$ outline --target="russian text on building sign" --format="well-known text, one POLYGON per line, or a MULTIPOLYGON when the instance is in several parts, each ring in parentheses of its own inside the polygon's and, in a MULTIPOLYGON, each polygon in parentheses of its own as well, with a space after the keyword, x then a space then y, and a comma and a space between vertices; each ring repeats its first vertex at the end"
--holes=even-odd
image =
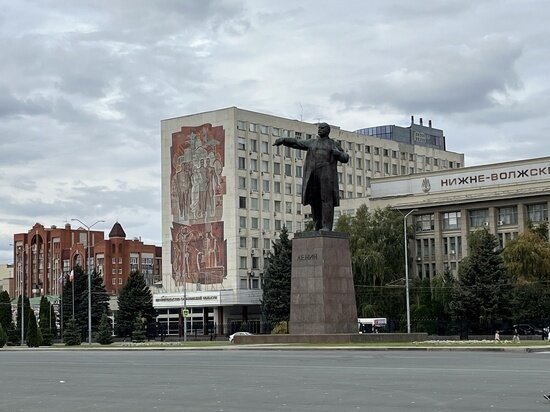
POLYGON ((505 172, 486 174, 480 174, 471 176, 441 179, 441 187, 446 186, 465 185, 475 183, 482 183, 488 181, 498 181, 514 179, 526 178, 535 176, 550 175, 550 166, 545 167, 541 167, 526 169, 505 172))

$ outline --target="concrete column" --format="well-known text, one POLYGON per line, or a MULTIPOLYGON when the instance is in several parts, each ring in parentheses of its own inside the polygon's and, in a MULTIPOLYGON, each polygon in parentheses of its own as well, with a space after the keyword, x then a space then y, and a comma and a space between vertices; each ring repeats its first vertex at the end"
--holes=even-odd
POLYGON ((519 233, 523 233, 526 230, 527 226, 527 219, 526 206, 522 203, 518 203, 517 206, 517 218, 518 222, 517 224, 519 233))
POLYGON ((435 248, 435 255, 436 273, 444 273, 444 257, 442 247, 443 247, 442 242, 442 217, 440 212, 434 212, 434 226, 435 248))

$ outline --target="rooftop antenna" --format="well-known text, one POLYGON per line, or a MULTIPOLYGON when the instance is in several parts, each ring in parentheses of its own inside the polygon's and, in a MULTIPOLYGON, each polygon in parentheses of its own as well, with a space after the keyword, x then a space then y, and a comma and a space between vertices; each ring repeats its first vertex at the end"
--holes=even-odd
POLYGON ((303 107, 301 103, 299 103, 301 109, 300 114, 300 121, 303 121, 303 107))

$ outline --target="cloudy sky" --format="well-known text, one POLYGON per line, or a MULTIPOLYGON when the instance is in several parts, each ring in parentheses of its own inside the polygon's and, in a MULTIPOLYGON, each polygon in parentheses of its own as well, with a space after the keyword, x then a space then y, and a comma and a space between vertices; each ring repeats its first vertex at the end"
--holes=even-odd
POLYGON ((175 0, 0 0, 0 263, 11 263, 12 233, 25 232, 36 222, 60 226, 76 217, 89 224, 103 218, 106 222, 95 227, 108 231, 116 220, 120 221, 129 237, 140 236, 145 242, 161 244, 160 169, 160 119, 232 106, 313 122, 322 120, 349 130, 384 124, 409 125, 410 114, 430 120, 445 132, 448 149, 464 153, 467 165, 550 155, 548 139, 550 124, 550 4, 543 0, 447 0, 399 1, 175 0))

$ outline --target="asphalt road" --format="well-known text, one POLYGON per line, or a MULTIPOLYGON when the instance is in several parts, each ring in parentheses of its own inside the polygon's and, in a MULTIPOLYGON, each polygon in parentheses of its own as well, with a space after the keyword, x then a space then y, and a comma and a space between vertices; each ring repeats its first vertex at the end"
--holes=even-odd
POLYGON ((542 393, 550 393, 550 353, 450 352, 375 352, 351 350, 315 351, 284 350, 209 350, 185 351, 0 351, 0 412, 42 412, 115 411, 119 412, 162 411, 192 412, 197 411, 235 412, 256 411, 423 411, 527 411, 550 410, 550 403, 543 398, 542 393))

